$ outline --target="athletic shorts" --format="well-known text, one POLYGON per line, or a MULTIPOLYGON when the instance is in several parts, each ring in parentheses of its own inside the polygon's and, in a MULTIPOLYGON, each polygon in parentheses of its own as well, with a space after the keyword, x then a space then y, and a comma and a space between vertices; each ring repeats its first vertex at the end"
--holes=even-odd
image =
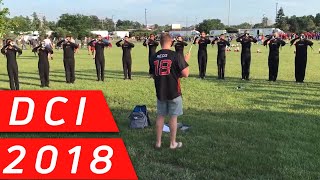
POLYGON ((164 101, 157 100, 157 114, 163 116, 179 116, 183 115, 183 108, 182 97, 180 96, 172 100, 164 101))

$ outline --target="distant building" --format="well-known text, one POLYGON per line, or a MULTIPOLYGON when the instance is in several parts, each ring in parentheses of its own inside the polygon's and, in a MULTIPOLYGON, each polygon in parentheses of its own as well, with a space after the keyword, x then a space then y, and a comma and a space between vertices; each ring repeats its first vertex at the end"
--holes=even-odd
POLYGON ((200 35, 200 32, 198 31, 192 30, 190 31, 169 31, 170 36, 175 37, 179 36, 186 37, 200 35))

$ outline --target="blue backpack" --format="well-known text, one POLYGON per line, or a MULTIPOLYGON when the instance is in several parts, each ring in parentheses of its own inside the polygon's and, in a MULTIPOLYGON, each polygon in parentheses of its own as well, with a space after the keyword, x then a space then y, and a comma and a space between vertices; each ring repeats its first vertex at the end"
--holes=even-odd
POLYGON ((139 105, 135 107, 133 111, 130 115, 129 117, 130 123, 129 127, 132 129, 143 129, 149 126, 151 126, 151 124, 147 109, 148 108, 144 105, 140 106, 139 105))

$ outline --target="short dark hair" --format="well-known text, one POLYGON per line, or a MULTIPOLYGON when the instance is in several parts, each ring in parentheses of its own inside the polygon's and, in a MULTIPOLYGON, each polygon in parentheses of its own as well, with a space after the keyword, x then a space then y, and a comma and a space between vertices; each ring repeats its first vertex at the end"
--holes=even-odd
POLYGON ((130 37, 126 35, 124 38, 128 38, 130 37))
POLYGON ((162 33, 160 39, 160 44, 163 45, 167 42, 172 40, 170 35, 167 33, 162 33))
POLYGON ((66 38, 71 38, 73 36, 70 35, 66 35, 66 38))
POLYGON ((103 37, 99 34, 97 35, 95 36, 97 37, 103 37))
POLYGON ((7 39, 6 42, 6 44, 8 44, 14 40, 10 39, 7 39))

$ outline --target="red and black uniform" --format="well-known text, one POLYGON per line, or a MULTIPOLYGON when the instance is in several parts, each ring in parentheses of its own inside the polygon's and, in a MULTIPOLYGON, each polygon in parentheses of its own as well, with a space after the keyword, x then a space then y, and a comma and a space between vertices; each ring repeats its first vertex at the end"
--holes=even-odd
POLYGON ((304 82, 305 75, 307 62, 307 57, 308 53, 307 52, 308 46, 312 47, 313 46, 313 42, 305 39, 303 39, 296 41, 298 39, 294 39, 293 42, 295 42, 296 49, 295 64, 295 74, 296 82, 304 82))
POLYGON ((173 41, 172 46, 176 47, 175 48, 175 51, 181 55, 184 56, 184 50, 185 46, 189 46, 187 45, 189 44, 183 41, 173 41))
POLYGON ((236 39, 236 41, 241 43, 242 45, 241 59, 242 73, 242 79, 249 80, 250 73, 251 57, 251 44, 252 42, 256 43, 257 41, 256 39, 251 36, 244 35, 240 37, 236 39))
MULTIPOLYGON (((208 58, 207 51, 207 45, 211 43, 211 41, 207 38, 200 38, 198 42, 199 46, 198 55, 198 59, 199 73, 199 77, 203 79, 206 75, 207 63, 208 58)), ((195 39, 194 44, 196 44, 196 40, 195 39)))
POLYGON ((9 78, 10 88, 12 90, 19 90, 19 85, 18 70, 18 66, 16 58, 16 56, 17 52, 20 56, 22 54, 22 50, 16 46, 12 46, 8 44, 1 49, 1 53, 4 55, 6 55, 7 61, 7 70, 9 78))
POLYGON ((134 44, 130 42, 126 41, 125 40, 123 44, 121 44, 122 40, 121 40, 116 43, 117 47, 121 47, 123 51, 122 61, 123 65, 123 67, 124 79, 128 79, 127 78, 131 79, 132 60, 131 53, 131 49, 134 48, 134 44))
MULTIPOLYGON (((231 45, 230 44, 228 41, 222 39, 217 41, 218 51, 217 59, 218 73, 218 79, 224 79, 225 72, 226 58, 226 47, 231 45)), ((212 44, 215 44, 216 41, 213 41, 212 44)))
POLYGON ((32 52, 38 52, 39 59, 38 64, 39 75, 40 77, 41 87, 49 87, 49 67, 50 69, 48 57, 49 54, 53 54, 53 50, 51 48, 47 47, 42 47, 42 45, 33 49, 32 52))
POLYGON ((64 65, 66 78, 66 82, 69 83, 74 83, 75 81, 75 56, 74 58, 75 51, 78 47, 78 45, 74 43, 70 42, 65 42, 65 40, 64 40, 57 42, 57 46, 60 47, 62 43, 62 46, 64 51, 63 58, 64 65))
POLYGON ((96 67, 97 79, 99 81, 104 81, 105 62, 104 49, 110 45, 110 43, 102 41, 97 41, 94 43, 95 53, 95 63, 96 67))
POLYGON ((159 101, 165 101, 172 100, 182 95, 181 90, 180 83, 181 71, 188 67, 188 63, 184 60, 184 57, 173 51, 169 50, 160 50, 152 59, 152 63, 150 63, 150 69, 152 73, 151 73, 154 77, 156 91, 157 97, 159 101))
MULTIPOLYGON (((152 57, 156 54, 156 51, 157 47, 159 44, 157 41, 149 39, 149 40, 146 39, 143 44, 143 46, 149 47, 149 57, 148 61, 149 59, 149 65, 151 62, 152 57)), ((152 74, 151 70, 149 68, 149 74, 152 74)))
POLYGON ((272 38, 270 39, 266 39, 268 40, 264 41, 264 45, 265 47, 268 43, 269 41, 269 55, 268 59, 269 73, 269 81, 276 81, 278 76, 279 60, 279 48, 286 45, 286 44, 282 39, 276 38, 272 38))

